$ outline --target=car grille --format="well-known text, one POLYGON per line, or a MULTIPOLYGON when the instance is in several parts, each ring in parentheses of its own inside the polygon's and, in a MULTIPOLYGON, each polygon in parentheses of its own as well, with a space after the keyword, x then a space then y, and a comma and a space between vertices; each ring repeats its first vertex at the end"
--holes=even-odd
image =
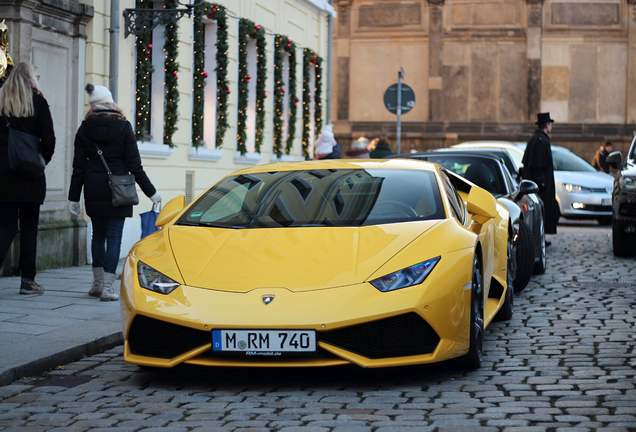
MULTIPOLYGON (((406 314, 325 332, 317 332, 317 339, 346 350, 371 359, 427 354, 432 353, 438 345, 440 338, 428 323, 415 313, 406 314)), ((211 344, 211 336, 210 332, 190 328, 139 315, 134 318, 128 334, 128 342, 131 352, 138 355, 170 359, 205 344, 211 344)), ((314 359, 335 358, 329 353, 320 348, 314 353, 284 353, 280 356, 247 356, 243 353, 214 353, 211 349, 199 357, 216 358, 239 357, 247 361, 273 361, 277 358, 294 359, 314 359)))
POLYGON ((619 210, 619 214, 623 216, 627 216, 636 217, 636 203, 623 203, 622 205, 621 203, 619 210))
POLYGON ((128 341, 130 350, 134 354, 145 356, 163 358, 173 358, 207 343, 211 345, 211 336, 210 332, 198 330, 138 315, 134 318, 128 334, 128 341))
POLYGON ((320 332, 318 336, 320 340, 346 350, 371 359, 427 354, 432 353, 440 341, 439 337, 428 323, 415 313, 409 313, 402 315, 325 332, 320 332))
POLYGON ((590 204, 583 204, 580 210, 584 210, 598 212, 612 212, 612 207, 610 204, 609 206, 590 204))

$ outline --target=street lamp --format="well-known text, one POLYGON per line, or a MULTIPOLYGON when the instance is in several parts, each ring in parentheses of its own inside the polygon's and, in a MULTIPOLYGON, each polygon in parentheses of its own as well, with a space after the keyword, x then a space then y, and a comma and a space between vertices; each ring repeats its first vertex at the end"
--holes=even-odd
POLYGON ((180 8, 166 8, 160 9, 138 8, 128 8, 123 11, 125 31, 125 39, 132 33, 137 36, 160 25, 174 24, 185 15, 191 17, 194 9, 198 6, 204 3, 205 0, 190 0, 187 4, 177 0, 178 5, 183 6, 180 8))

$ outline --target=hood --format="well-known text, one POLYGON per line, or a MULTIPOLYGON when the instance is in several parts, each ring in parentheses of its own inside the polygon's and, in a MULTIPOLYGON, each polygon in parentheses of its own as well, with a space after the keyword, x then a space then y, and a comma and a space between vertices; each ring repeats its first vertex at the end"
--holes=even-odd
POLYGON ((81 132, 82 136, 91 141, 107 145, 113 142, 120 142, 123 133, 122 129, 124 122, 119 117, 110 115, 95 115, 88 118, 82 123, 81 132))
POLYGON ((182 226, 174 225, 169 227, 169 237, 174 256, 185 283, 190 286, 224 291, 245 292, 260 288, 285 288, 291 291, 307 291, 362 283, 376 270, 402 249, 440 221, 433 220, 360 227, 333 227, 230 229, 182 226))
POLYGON ((555 171, 554 174, 556 181, 560 183, 568 183, 575 184, 590 188, 604 188, 609 191, 611 191, 613 186, 613 177, 603 172, 583 172, 561 171, 555 171))

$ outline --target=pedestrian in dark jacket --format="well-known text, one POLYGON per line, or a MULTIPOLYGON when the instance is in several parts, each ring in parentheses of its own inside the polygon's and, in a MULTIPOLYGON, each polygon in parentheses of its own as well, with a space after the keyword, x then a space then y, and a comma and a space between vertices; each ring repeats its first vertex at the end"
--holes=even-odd
POLYGON ((523 170, 522 175, 524 179, 533 180, 539 187, 539 194, 543 201, 544 205, 544 226, 546 234, 556 234, 559 215, 559 209, 556 199, 553 162, 551 149, 550 136, 554 122, 549 113, 540 113, 537 117, 537 129, 532 137, 527 144, 522 161, 523 165, 523 170))
POLYGON ((606 160, 610 153, 613 152, 613 145, 611 141, 606 142, 601 144, 600 148, 596 152, 592 160, 592 164, 597 171, 602 171, 606 173, 610 173, 610 167, 606 160))
POLYGON ((393 154, 389 142, 383 137, 381 138, 377 138, 373 140, 371 144, 372 148, 370 155, 370 159, 385 159, 391 157, 393 154))
POLYGON ((47 165, 51 160, 54 152, 55 138, 52 119, 47 101, 39 90, 31 65, 26 63, 18 63, 0 89, 0 265, 4 260, 10 246, 18 230, 18 220, 20 228, 20 268, 21 278, 20 294, 41 294, 44 290, 42 286, 35 282, 36 268, 37 240, 40 205, 44 202, 46 191, 46 180, 44 174, 38 177, 26 176, 22 173, 12 171, 9 167, 8 154, 8 127, 36 136, 40 139, 40 152, 47 165))
POLYGON ((116 278, 116 270, 119 259, 125 217, 132 217, 132 206, 114 207, 106 169, 98 153, 100 149, 113 175, 133 174, 137 183, 145 194, 157 205, 161 203, 161 198, 144 171, 132 127, 115 103, 109 90, 104 86, 88 84, 86 89, 89 94, 90 108, 75 137, 73 169, 69 193, 69 210, 75 217, 80 215, 80 197, 83 187, 86 213, 90 217, 93 231, 91 247, 93 263, 93 283, 88 294, 104 301, 119 300, 118 290, 112 285, 116 278))

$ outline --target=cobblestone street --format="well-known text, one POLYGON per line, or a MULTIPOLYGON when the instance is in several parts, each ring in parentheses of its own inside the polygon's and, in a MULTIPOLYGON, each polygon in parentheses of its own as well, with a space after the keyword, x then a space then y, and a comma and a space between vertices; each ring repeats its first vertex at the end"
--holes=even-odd
POLYGON ((120 348, 69 364, 40 377, 24 378, 0 389, 0 430, 39 431, 208 431, 212 430, 351 431, 469 431, 480 430, 541 431, 636 430, 636 355, 635 351, 636 259, 615 259, 611 252, 610 229, 593 226, 563 226, 549 249, 549 268, 544 276, 534 277, 529 286, 515 300, 514 318, 508 323, 494 323, 487 332, 484 365, 476 372, 456 371, 452 364, 380 370, 349 368, 311 369, 204 369, 191 367, 155 372, 122 363, 120 348))

